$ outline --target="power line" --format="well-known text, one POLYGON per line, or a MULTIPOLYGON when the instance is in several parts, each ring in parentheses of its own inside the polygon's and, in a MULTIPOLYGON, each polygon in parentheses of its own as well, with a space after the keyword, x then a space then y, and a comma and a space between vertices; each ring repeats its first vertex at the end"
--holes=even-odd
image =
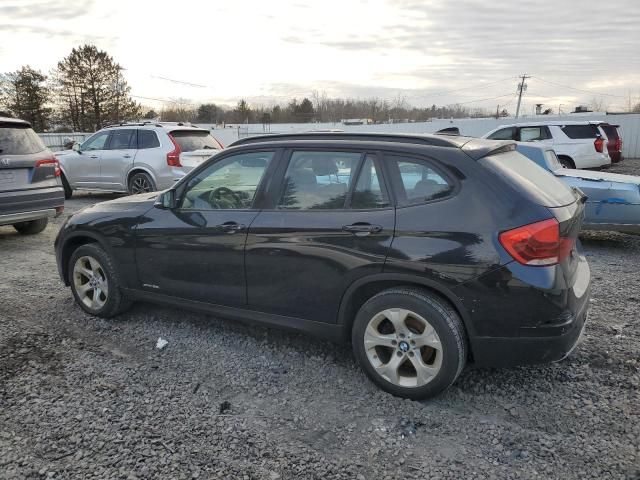
POLYGON ((431 94, 417 95, 412 95, 406 98, 425 98, 442 96, 448 94, 466 90, 483 88, 505 82, 505 81, 509 80, 513 80, 514 77, 509 77, 497 81, 483 84, 479 84, 461 88, 446 91, 436 92, 431 94))
POLYGON ((604 96, 609 96, 614 97, 625 98, 625 95, 619 95, 604 93, 588 90, 586 90, 566 85, 551 81, 545 80, 541 78, 536 76, 531 77, 534 78, 544 83, 568 89, 590 94, 604 96))
POLYGON ((475 103, 485 101, 511 96, 515 95, 513 93, 509 93, 509 94, 500 95, 498 96, 485 98, 464 102, 455 103, 454 105, 463 105, 471 103, 475 103))
POLYGON ((149 77, 162 80, 174 83, 181 84, 194 87, 201 88, 213 88, 206 85, 197 84, 189 82, 178 80, 160 76, 152 75, 149 77))

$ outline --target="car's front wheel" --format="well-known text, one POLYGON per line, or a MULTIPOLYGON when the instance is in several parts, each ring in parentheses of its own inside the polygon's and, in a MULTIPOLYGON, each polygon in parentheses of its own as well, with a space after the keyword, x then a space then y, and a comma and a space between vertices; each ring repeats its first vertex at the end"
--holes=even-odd
POLYGON ((356 358, 370 379, 382 389, 396 396, 414 399, 424 399, 438 394, 450 386, 458 377, 465 365, 467 356, 467 342, 464 327, 459 316, 449 304, 434 294, 415 288, 393 288, 375 295, 361 307, 356 317, 352 332, 352 343, 356 358))
POLYGON ((120 289, 121 285, 116 269, 112 260, 104 250, 97 244, 87 244, 81 246, 74 251, 69 262, 69 281, 75 300, 81 308, 90 314, 106 318, 116 315, 127 309, 130 305, 123 295, 120 289))
POLYGON ((20 222, 13 225, 17 232, 23 235, 30 235, 39 233, 43 231, 46 227, 48 223, 48 218, 39 219, 30 221, 20 222))

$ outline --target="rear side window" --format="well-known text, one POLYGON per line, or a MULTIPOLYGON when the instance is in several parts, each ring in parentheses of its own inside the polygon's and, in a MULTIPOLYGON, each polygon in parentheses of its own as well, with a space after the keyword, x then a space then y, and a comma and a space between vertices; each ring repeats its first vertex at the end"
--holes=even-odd
POLYGON ((220 147, 213 137, 206 131, 188 130, 176 130, 169 133, 175 142, 179 145, 182 152, 188 152, 205 149, 218 150, 220 147))
POLYGON ((495 132, 488 136, 489 139, 504 140, 510 140, 514 139, 515 132, 515 128, 509 127, 511 128, 507 128, 501 129, 495 132))
POLYGON ((131 129, 121 129, 117 130, 113 130, 110 137, 108 146, 108 150, 121 150, 133 148, 135 147, 135 130, 131 129))
POLYGON ((454 185, 435 169, 425 160, 406 157, 394 156, 386 156, 385 161, 389 162, 390 168, 396 172, 400 179, 400 192, 398 192, 398 200, 401 205, 410 205, 423 203, 449 196, 454 191, 454 185))
POLYGON ((566 125, 561 128, 564 133, 571 139, 588 139, 595 138, 600 135, 597 126, 592 124, 588 124, 586 125, 566 125))
POLYGON ((488 168, 508 182, 516 191, 521 193, 537 204, 548 207, 557 207, 571 204, 575 201, 575 197, 569 188, 551 173, 547 171, 523 155, 515 151, 510 151, 503 153, 488 156, 481 159, 479 163, 488 168))
POLYGON ((158 138, 155 132, 150 130, 138 130, 138 149, 146 149, 159 147, 160 145, 158 138))
POLYGON ((351 179, 361 157, 361 153, 318 151, 297 151, 292 153, 285 177, 284 190, 277 208, 302 210, 311 209, 343 209, 351 183, 351 179))
POLYGON ((46 149, 42 141, 34 131, 29 127, 8 123, 10 124, 0 124, 0 154, 13 155, 26 155, 40 152, 46 149))
POLYGON ((523 127, 519 129, 519 139, 524 142, 544 140, 551 138, 550 133, 547 126, 534 126, 532 127, 523 127))
POLYGON ((373 156, 368 155, 361 170, 352 195, 350 207, 353 209, 369 209, 384 208, 390 206, 390 203, 386 193, 383 189, 381 183, 381 177, 380 173, 376 167, 373 156))

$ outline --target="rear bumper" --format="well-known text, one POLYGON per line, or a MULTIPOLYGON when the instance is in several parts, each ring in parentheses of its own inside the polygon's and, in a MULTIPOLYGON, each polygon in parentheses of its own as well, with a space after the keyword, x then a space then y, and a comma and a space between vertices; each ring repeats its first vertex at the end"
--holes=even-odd
POLYGON ((582 227, 582 231, 610 231, 626 233, 640 233, 640 224, 607 223, 584 223, 582 227))
POLYGON ((8 214, 4 215, 0 215, 0 225, 10 225, 21 222, 36 220, 44 218, 50 218, 58 216, 62 212, 55 209, 44 209, 46 210, 41 210, 8 214))
POLYGON ((586 302, 582 310, 565 325, 550 329, 542 336, 511 338, 488 337, 475 339, 473 349, 475 364, 482 366, 504 367, 508 366, 547 363, 561 360, 569 355, 575 348, 584 330, 588 313, 588 302, 586 302))
POLYGON ((34 189, 0 192, 0 225, 6 225, 26 221, 55 216, 58 210, 61 214, 61 209, 64 205, 64 189, 60 186, 53 187, 34 189))

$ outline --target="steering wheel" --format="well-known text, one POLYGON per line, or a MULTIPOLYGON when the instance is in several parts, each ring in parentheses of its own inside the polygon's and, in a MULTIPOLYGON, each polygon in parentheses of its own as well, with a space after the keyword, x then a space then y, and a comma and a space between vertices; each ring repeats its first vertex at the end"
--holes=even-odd
POLYGON ((222 199, 224 204, 223 197, 232 197, 234 204, 234 208, 242 208, 242 202, 240 198, 237 193, 226 187, 219 187, 211 191, 210 191, 208 200, 211 206, 216 206, 219 208, 224 208, 224 206, 220 206, 220 202, 222 199))

